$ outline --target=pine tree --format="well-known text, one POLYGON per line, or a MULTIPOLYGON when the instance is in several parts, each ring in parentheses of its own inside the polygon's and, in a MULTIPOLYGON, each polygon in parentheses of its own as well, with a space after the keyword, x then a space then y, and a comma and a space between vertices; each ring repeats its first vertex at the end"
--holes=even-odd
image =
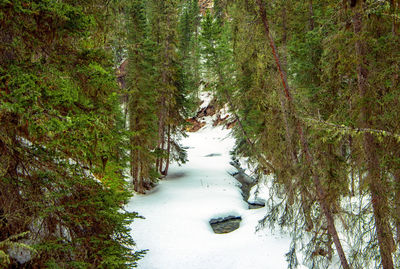
POLYGON ((178 26, 178 3, 174 0, 169 1, 149 1, 149 19, 151 26, 151 39, 156 45, 156 49, 155 53, 156 61, 155 65, 157 76, 155 84, 158 92, 157 103, 158 133, 156 169, 162 175, 167 175, 169 164, 172 159, 185 162, 185 155, 183 150, 179 145, 178 140, 182 125, 185 121, 186 109, 186 95, 182 86, 182 71, 177 52, 178 26))
MULTIPOLYGON (((179 27, 178 31, 179 39, 179 60, 181 63, 181 67, 182 73, 181 78, 184 90, 188 95, 188 100, 194 103, 197 96, 200 84, 200 74, 199 29, 200 25, 199 8, 198 2, 195 0, 188 0, 183 3, 181 10, 182 11, 179 17, 179 27)), ((194 110, 195 104, 189 104, 189 110, 194 110)))
POLYGON ((4 262, 11 262, 11 266, 85 268, 89 267, 112 268, 133 268, 143 253, 132 250, 134 243, 129 233, 129 223, 137 217, 137 213, 127 213, 121 210, 129 195, 121 170, 125 167, 123 157, 125 134, 121 128, 122 119, 118 104, 118 88, 115 81, 112 55, 106 50, 108 30, 100 28, 107 22, 105 14, 107 7, 101 0, 75 4, 70 1, 2 1, 0 5, 0 23, 3 29, 0 34, 0 133, 0 241, 0 253, 10 256, 0 262, 2 266, 7 266, 4 262), (8 248, 10 240, 14 241, 15 253, 8 248), (16 255, 21 250, 25 255, 16 255))
MULTIPOLYGON (((346 1, 283 1, 267 2, 266 17, 270 19, 268 26, 255 21, 253 16, 259 12, 258 6, 250 2, 235 1, 230 3, 230 12, 233 28, 237 88, 233 95, 237 113, 247 132, 235 131, 237 139, 236 153, 247 156, 260 167, 260 174, 272 171, 275 175, 273 193, 286 201, 271 207, 266 222, 277 222, 286 227, 295 227, 295 233, 312 232, 311 243, 305 245, 310 266, 321 266, 329 264, 335 239, 326 222, 330 215, 344 225, 341 235, 348 242, 356 242, 345 255, 355 267, 370 267, 373 262, 386 268, 392 268, 398 259, 394 254, 393 225, 399 223, 397 217, 392 217, 393 212, 398 212, 396 181, 398 177, 398 162, 390 156, 397 154, 398 146, 395 119, 398 112, 392 100, 398 89, 397 78, 393 66, 398 37, 393 17, 383 15, 392 13, 396 6, 393 2, 387 3, 354 1, 355 5, 351 9, 346 1), (355 209, 349 201, 352 195, 361 200, 372 197, 370 205, 354 213, 355 209), (260 36, 264 27, 274 42, 269 45, 276 53, 273 59, 260 36), (288 77, 283 82, 283 86, 288 85, 292 93, 280 95, 282 79, 286 77, 280 70, 288 70, 288 77), (318 195, 317 175, 326 195, 318 195), (326 208, 329 214, 316 210, 316 202, 326 208), (370 212, 374 212, 375 223, 369 222, 370 212), (374 255, 379 245, 381 256, 374 255), (306 155, 313 157, 311 163, 306 155), (280 66, 273 65, 278 61, 280 66)), ((295 236, 288 258, 294 266, 301 236, 295 236)))
POLYGON ((130 136, 130 154, 131 174, 135 191, 143 193, 150 188, 157 175, 154 168, 155 156, 153 151, 157 142, 157 118, 155 117, 157 92, 153 84, 155 79, 154 75, 155 71, 153 67, 154 59, 152 48, 153 44, 148 37, 148 29, 144 1, 132 1, 128 19, 129 43, 128 73, 127 77, 128 95, 129 126, 130 136))

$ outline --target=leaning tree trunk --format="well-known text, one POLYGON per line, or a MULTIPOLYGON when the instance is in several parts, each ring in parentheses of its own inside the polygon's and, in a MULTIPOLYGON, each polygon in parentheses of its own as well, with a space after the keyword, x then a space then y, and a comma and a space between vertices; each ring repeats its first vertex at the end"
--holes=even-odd
MULTIPOLYGON (((380 253, 382 265, 383 269, 390 269, 394 268, 392 254, 394 250, 394 242, 388 218, 389 214, 388 201, 388 193, 387 186, 381 172, 379 156, 377 151, 378 149, 376 138, 369 132, 364 132, 363 143, 368 174, 367 179, 369 190, 371 194, 373 210, 380 253)), ((361 121, 364 128, 373 128, 370 118, 371 118, 373 104, 371 104, 372 89, 367 85, 368 77, 368 71, 366 57, 366 43, 362 40, 363 28, 363 17, 362 2, 355 7, 353 18, 353 26, 354 34, 358 39, 355 43, 355 49, 357 60, 357 75, 359 96, 361 100, 365 100, 361 108, 361 121)))
MULTIPOLYGON (((299 120, 296 118, 296 129, 300 138, 303 152, 304 152, 308 166, 310 167, 313 180, 316 189, 317 199, 319 203, 327 221, 328 231, 332 237, 343 268, 346 269, 350 269, 349 265, 338 235, 335 225, 332 211, 329 204, 325 199, 326 193, 317 174, 311 169, 313 167, 314 161, 308 146, 308 142, 299 120)), ((267 21, 265 6, 262 0, 257 0, 260 16, 263 23, 266 36, 269 41, 278 71, 280 75, 283 88, 289 109, 289 115, 295 116, 292 97, 288 83, 286 73, 283 69, 274 40, 270 32, 268 20, 267 21)))

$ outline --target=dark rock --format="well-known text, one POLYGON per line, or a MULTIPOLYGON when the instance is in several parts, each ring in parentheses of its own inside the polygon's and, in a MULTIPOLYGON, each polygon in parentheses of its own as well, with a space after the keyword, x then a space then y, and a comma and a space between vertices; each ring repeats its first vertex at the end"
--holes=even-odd
POLYGON ((238 175, 240 173, 236 171, 237 172, 233 172, 229 174, 234 177, 238 175))
POLYGON ((239 228, 240 227, 240 223, 242 219, 240 216, 227 216, 229 217, 211 219, 210 222, 209 222, 214 232, 214 233, 219 234, 229 233, 239 228))
POLYGON ((247 203, 247 199, 248 201, 250 195, 250 191, 254 185, 255 186, 257 183, 258 182, 251 177, 244 173, 244 172, 241 168, 239 171, 232 176, 240 183, 240 187, 242 194, 243 198, 247 203))
POLYGON ((255 178, 251 177, 245 173, 245 170, 241 168, 240 163, 237 159, 233 158, 230 164, 238 170, 237 172, 231 174, 239 183, 243 199, 248 203, 249 207, 249 209, 256 209, 260 208, 265 207, 265 203, 261 202, 255 202, 251 203, 249 202, 248 201, 250 194, 251 189, 257 184, 257 180, 255 178))
POLYGON ((249 208, 250 209, 257 209, 265 207, 265 204, 264 203, 260 203, 256 202, 257 203, 252 203, 248 202, 249 208))
POLYGON ((236 169, 241 170, 240 164, 238 160, 235 159, 231 161, 230 164, 236 168, 236 169))
POLYGON ((212 153, 205 156, 206 157, 212 157, 221 156, 221 154, 217 153, 212 153))

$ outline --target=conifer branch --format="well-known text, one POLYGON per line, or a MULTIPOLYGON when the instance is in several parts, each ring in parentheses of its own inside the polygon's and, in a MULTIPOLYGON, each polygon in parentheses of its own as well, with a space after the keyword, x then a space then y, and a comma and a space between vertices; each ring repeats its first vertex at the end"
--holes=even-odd
POLYGON ((378 137, 392 137, 396 139, 400 142, 400 134, 395 133, 388 131, 378 129, 366 128, 356 128, 352 127, 342 124, 337 124, 319 119, 309 118, 302 118, 307 125, 311 126, 315 126, 320 129, 327 130, 335 130, 340 131, 344 134, 354 136, 363 135, 361 134, 369 133, 378 137))
MULTIPOLYGON (((307 139, 300 121, 296 118, 295 126, 299 136, 300 140, 307 162, 307 164, 310 168, 316 190, 318 201, 327 221, 328 230, 333 239, 336 249, 341 261, 343 268, 348 269, 350 268, 336 229, 332 211, 326 200, 326 192, 322 185, 319 175, 314 172, 312 168, 314 161, 313 155, 310 151, 307 139)), ((279 58, 274 39, 270 33, 268 20, 266 14, 265 5, 263 0, 256 0, 259 7, 259 14, 264 26, 265 34, 270 44, 276 65, 279 71, 283 88, 288 104, 290 110, 289 113, 296 115, 293 105, 293 101, 289 86, 287 82, 286 72, 283 70, 281 62, 279 58)))

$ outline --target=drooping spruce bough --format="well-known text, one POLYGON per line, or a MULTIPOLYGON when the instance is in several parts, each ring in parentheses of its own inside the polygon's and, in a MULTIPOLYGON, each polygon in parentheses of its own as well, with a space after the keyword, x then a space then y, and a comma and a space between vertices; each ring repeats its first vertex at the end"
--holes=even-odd
POLYGON ((203 45, 205 59, 212 54, 207 64, 216 89, 229 105, 237 120, 234 132, 237 139, 235 154, 249 158, 249 162, 256 166, 261 182, 265 174, 273 174, 269 213, 261 223, 260 227, 276 224, 292 233, 292 244, 287 256, 290 269, 299 263, 296 253, 302 251, 306 254, 304 262, 311 267, 320 268, 331 264, 333 254, 339 255, 342 268, 374 267, 393 268, 399 265, 398 200, 399 160, 399 45, 398 20, 399 4, 395 1, 310 1, 215 1, 213 18, 203 18, 203 31, 207 41, 203 45), (227 80, 230 84, 228 91, 223 90, 227 80))

